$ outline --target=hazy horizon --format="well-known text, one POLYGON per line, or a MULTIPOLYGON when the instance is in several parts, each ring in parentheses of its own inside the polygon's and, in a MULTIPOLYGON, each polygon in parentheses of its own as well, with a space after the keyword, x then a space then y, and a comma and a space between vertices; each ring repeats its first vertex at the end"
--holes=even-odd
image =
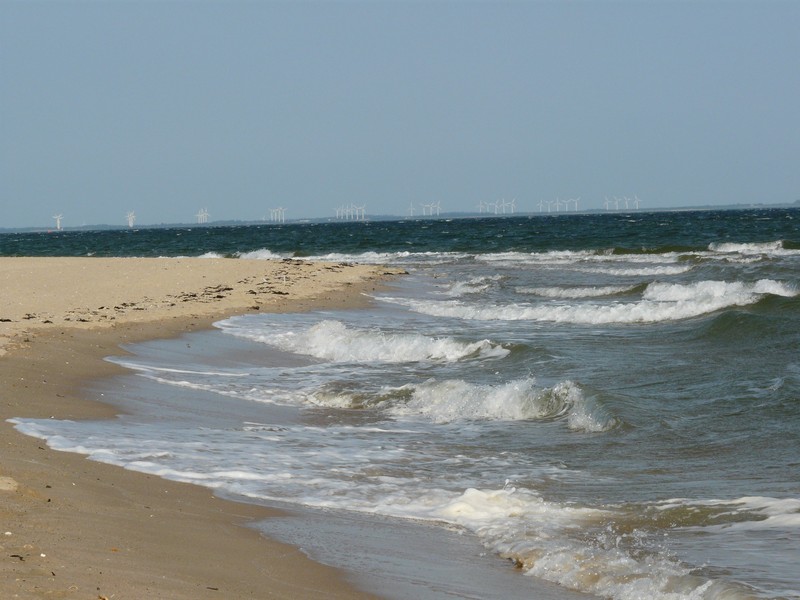
MULTIPOLYGON (((546 210, 520 211, 503 213, 490 211, 457 211, 443 212, 438 215, 424 215, 420 212, 415 212, 414 216, 398 214, 368 214, 362 219, 352 217, 329 215, 293 219, 287 218, 283 221, 272 220, 268 217, 263 219, 211 219, 205 222, 193 220, 151 223, 140 223, 136 220, 133 227, 124 222, 112 223, 84 223, 80 225, 63 225, 61 231, 84 231, 112 229, 184 228, 271 225, 336 222, 349 223, 379 221, 395 221, 437 219, 503 218, 549 216, 563 216, 608 214, 631 215, 638 213, 683 212, 724 210, 775 210, 800 208, 800 199, 794 202, 767 204, 711 205, 633 208, 597 208, 574 210, 546 210)), ((0 232, 26 231, 45 232, 56 232, 55 219, 48 225, 38 225, 7 227, 0 224, 0 232)))

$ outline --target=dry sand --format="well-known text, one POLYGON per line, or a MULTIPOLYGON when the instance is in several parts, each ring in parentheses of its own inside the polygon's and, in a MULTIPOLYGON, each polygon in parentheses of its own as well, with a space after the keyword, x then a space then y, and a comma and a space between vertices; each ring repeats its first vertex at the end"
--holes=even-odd
POLYGON ((164 599, 243 598, 349 598, 369 597, 352 586, 342 573, 311 561, 295 548, 268 540, 245 525, 251 520, 268 517, 274 510, 216 499, 209 490, 89 461, 80 455, 51 451, 40 440, 17 433, 6 420, 13 417, 73 419, 112 417, 115 410, 88 397, 83 385, 90 380, 119 374, 120 368, 101 359, 120 352, 118 344, 174 335, 209 326, 213 320, 244 312, 302 310, 320 306, 333 307, 354 306, 367 301, 362 293, 375 288, 390 272, 380 267, 232 259, 0 258, 0 513, 0 598, 164 599))

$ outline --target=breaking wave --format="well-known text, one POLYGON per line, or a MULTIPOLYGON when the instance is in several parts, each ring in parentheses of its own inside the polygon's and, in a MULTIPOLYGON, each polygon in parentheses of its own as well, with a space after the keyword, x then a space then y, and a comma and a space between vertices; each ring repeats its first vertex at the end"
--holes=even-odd
POLYGON ((279 333, 266 333, 264 328, 238 327, 236 318, 218 324, 221 328, 229 333, 271 345, 286 351, 313 356, 317 358, 334 362, 375 362, 396 363, 426 361, 453 362, 470 358, 499 358, 509 354, 510 350, 486 340, 466 342, 447 337, 437 338, 414 333, 389 333, 375 329, 362 329, 350 327, 339 321, 333 320, 322 321, 304 330, 279 333))
POLYGON ((639 302, 629 302, 566 304, 551 303, 532 305, 509 304, 504 306, 492 307, 467 304, 457 300, 435 302, 399 299, 392 300, 424 314, 473 320, 526 320, 581 324, 606 324, 651 323, 686 319, 712 313, 729 307, 750 305, 769 295, 793 297, 799 292, 794 287, 783 282, 765 279, 752 283, 716 281, 703 281, 687 284, 652 283, 647 286, 639 302))
POLYGON ((518 293, 532 295, 547 298, 562 299, 576 299, 602 297, 626 294, 638 290, 641 286, 583 286, 579 287, 521 287, 516 290, 518 293))
POLYGON ((596 432, 606 431, 619 425, 619 420, 608 412, 596 399, 587 396, 575 382, 565 381, 549 388, 536 387, 535 378, 526 378, 495 386, 469 383, 463 380, 429 380, 419 384, 409 384, 398 388, 388 389, 368 400, 361 395, 339 390, 321 390, 311 395, 309 400, 319 406, 342 408, 361 408, 369 406, 381 409, 397 417, 421 417, 436 423, 488 420, 504 421, 565 419, 568 427, 573 431, 596 432))

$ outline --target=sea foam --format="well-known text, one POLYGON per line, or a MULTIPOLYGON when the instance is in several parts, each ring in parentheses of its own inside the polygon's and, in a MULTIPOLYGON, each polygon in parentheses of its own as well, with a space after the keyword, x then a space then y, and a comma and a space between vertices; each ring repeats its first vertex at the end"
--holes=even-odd
POLYGON ((409 384, 400 389, 411 393, 407 401, 395 403, 386 409, 394 416, 423 417, 437 423, 473 420, 533 420, 565 418, 569 428, 576 431, 605 431, 617 425, 619 420, 609 415, 595 400, 586 397, 578 385, 568 380, 549 388, 537 387, 535 378, 526 378, 495 386, 469 383, 463 380, 429 380, 420 384, 409 384))
POLYGON ((653 283, 647 286, 639 302, 581 303, 572 304, 550 303, 530 305, 524 304, 509 304, 501 306, 491 306, 471 304, 456 300, 434 302, 403 299, 386 299, 407 306, 417 312, 434 316, 458 318, 472 320, 525 320, 580 324, 618 324, 651 323, 686 319, 712 313, 729 307, 751 305, 768 294, 789 297, 797 296, 798 290, 792 286, 779 281, 764 279, 752 283, 716 281, 703 281, 686 284, 653 283))
POLYGON ((603 297, 623 294, 635 291, 638 286, 593 286, 571 287, 562 287, 554 286, 552 287, 519 287, 516 291, 522 294, 527 294, 546 298, 563 299, 577 299, 603 297))
POLYGON ((509 354, 509 350, 488 340, 472 342, 461 341, 448 337, 438 338, 412 333, 390 333, 375 329, 362 329, 348 326, 338 320, 324 320, 304 330, 278 333, 267 333, 264 328, 235 327, 232 320, 219 325, 230 333, 271 345, 286 351, 308 355, 334 362, 378 362, 395 363, 425 361, 435 361, 452 362, 469 358, 499 358, 509 354))

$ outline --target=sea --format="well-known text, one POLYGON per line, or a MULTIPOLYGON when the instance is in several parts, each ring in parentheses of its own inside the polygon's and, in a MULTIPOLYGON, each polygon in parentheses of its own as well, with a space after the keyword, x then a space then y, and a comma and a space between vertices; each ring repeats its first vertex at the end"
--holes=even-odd
POLYGON ((222 497, 286 508, 290 516, 257 524, 268 535, 294 543, 314 558, 343 568, 387 598, 526 598, 693 599, 800 598, 800 208, 716 211, 622 212, 378 221, 1 234, 0 254, 15 256, 179 256, 309 260, 385 264, 408 271, 373 294, 367 309, 236 315, 216 323, 213 330, 131 345, 108 360, 126 367, 128 374, 96 385, 92 392, 125 411, 119 418, 98 423, 15 418, 16 427, 55 448, 138 471, 209 487, 222 497))

